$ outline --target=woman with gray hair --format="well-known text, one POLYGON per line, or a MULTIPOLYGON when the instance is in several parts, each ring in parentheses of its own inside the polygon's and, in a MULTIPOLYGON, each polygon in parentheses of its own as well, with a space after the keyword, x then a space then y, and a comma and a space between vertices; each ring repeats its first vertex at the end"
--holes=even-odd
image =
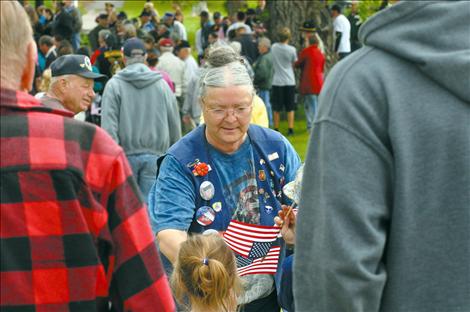
MULTIPOLYGON (((153 229, 156 234, 163 260, 169 273, 178 253, 180 244, 192 233, 202 233, 206 230, 224 232, 232 220, 250 225, 273 226, 275 217, 283 204, 289 204, 288 199, 281 193, 282 186, 295 178, 295 173, 300 164, 300 159, 290 143, 279 133, 269 129, 250 124, 254 91, 252 81, 239 55, 227 45, 213 47, 209 52, 206 65, 201 71, 199 86, 199 99, 205 123, 192 131, 171 147, 157 162, 158 172, 156 181, 149 195, 149 212, 153 229)), ((245 294, 237 300, 244 305, 242 311, 279 311, 274 276, 267 274, 254 274, 245 276, 245 294)), ((285 242, 280 238, 282 259, 285 249, 285 242)))

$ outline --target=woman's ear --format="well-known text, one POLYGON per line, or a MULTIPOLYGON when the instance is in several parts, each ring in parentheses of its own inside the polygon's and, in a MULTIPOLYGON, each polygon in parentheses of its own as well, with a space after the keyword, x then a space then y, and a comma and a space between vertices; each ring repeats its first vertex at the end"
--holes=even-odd
POLYGON ((34 80, 36 66, 37 60, 37 49, 34 40, 31 40, 27 47, 26 52, 26 60, 23 68, 23 72, 21 78, 20 86, 20 90, 28 92, 32 89, 32 85, 34 80))

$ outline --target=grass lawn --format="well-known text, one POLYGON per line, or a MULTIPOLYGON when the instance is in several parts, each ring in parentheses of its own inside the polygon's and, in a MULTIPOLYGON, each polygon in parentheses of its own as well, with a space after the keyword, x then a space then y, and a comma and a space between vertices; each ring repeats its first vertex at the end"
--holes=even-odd
POLYGON ((286 136, 288 131, 287 118, 285 114, 281 114, 281 121, 279 130, 291 143, 303 161, 305 160, 305 157, 310 134, 306 129, 306 121, 303 106, 302 104, 298 104, 295 118, 294 135, 290 136, 286 136))

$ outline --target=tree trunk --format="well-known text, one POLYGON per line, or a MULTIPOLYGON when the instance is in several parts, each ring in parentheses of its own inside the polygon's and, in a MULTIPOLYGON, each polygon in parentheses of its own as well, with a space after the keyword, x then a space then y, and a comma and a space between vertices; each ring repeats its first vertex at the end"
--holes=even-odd
POLYGON ((326 64, 325 73, 330 69, 336 60, 334 50, 334 43, 333 38, 332 23, 329 12, 326 7, 326 0, 268 0, 266 8, 269 13, 268 27, 269 31, 268 37, 277 42, 277 34, 280 28, 284 27, 288 27, 292 34, 292 38, 290 44, 294 45, 299 52, 305 47, 302 32, 299 28, 308 20, 314 20, 318 34, 323 43, 324 53, 326 60, 326 64))
POLYGON ((235 16, 238 11, 243 10, 241 11, 246 11, 248 4, 246 0, 227 0, 226 2, 226 6, 228 14, 228 16, 235 16))

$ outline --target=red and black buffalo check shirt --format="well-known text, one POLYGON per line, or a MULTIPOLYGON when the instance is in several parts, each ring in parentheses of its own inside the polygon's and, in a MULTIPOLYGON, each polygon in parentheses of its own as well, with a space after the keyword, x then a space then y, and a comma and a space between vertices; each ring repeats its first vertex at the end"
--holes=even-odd
POLYGON ((1 123, 0 162, 1 212, 0 238, 1 244, 1 294, 0 311, 125 311, 174 311, 174 305, 170 289, 159 258, 145 207, 122 149, 100 128, 70 118, 70 113, 46 108, 28 94, 1 88, 0 111, 1 123))

